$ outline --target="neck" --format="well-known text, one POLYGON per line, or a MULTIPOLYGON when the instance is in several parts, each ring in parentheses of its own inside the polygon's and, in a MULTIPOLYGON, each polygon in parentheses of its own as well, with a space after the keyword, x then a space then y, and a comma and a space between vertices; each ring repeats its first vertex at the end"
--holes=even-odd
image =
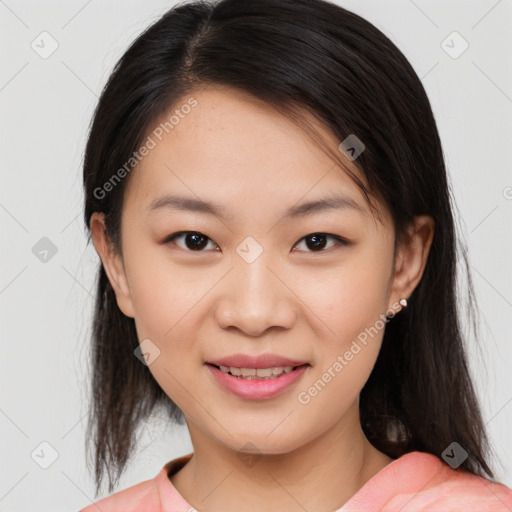
POLYGON ((193 424, 188 424, 194 450, 194 455, 184 468, 171 477, 171 481, 181 495, 197 510, 232 512, 242 510, 249 512, 264 510, 271 512, 312 510, 330 512, 338 509, 376 474, 393 460, 377 450, 368 442, 360 426, 357 407, 353 409, 329 431, 295 449, 282 454, 240 453, 216 442, 193 424))

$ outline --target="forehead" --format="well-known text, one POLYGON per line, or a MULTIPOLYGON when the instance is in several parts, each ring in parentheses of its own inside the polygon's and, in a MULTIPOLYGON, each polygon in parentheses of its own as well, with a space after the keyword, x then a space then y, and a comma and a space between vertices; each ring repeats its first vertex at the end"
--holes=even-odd
MULTIPOLYGON (((236 197, 246 208, 257 209, 275 203, 285 206, 331 193, 340 193, 366 207, 361 191, 340 165, 319 148, 298 125, 264 103, 244 92, 222 86, 206 86, 185 96, 155 122, 145 136, 151 138, 153 147, 132 172, 124 200, 145 209, 157 198, 167 193, 214 199, 218 204, 228 204, 236 197)), ((318 131, 336 150, 338 143, 331 134, 309 116, 318 131)), ((345 166, 363 180, 362 174, 350 161, 346 160, 345 166)))

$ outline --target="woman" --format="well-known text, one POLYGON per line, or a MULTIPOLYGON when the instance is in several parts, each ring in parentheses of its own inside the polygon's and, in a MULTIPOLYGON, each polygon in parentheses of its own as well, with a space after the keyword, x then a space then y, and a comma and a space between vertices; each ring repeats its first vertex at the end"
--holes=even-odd
POLYGON ((459 324, 456 288, 456 240, 450 194, 440 140, 429 102, 418 76, 394 44, 370 23, 340 7, 320 0, 219 1, 178 4, 137 38, 118 63, 101 96, 91 127, 84 161, 85 221, 101 260, 94 322, 91 433, 98 493, 105 469, 109 478, 109 493, 135 448, 135 430, 158 406, 167 409, 170 420, 186 421, 194 452, 167 462, 157 476, 97 502, 101 510, 222 511, 511 510, 512 490, 492 480, 486 433, 468 367, 459 324))

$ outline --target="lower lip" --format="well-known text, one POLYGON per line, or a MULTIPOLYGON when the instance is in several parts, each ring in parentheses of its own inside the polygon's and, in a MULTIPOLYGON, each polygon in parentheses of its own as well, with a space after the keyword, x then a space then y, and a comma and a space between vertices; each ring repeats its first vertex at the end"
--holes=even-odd
POLYGON ((250 399, 254 400, 271 398, 280 394, 287 389, 302 376, 310 365, 302 365, 291 371, 273 379, 245 379, 236 377, 226 373, 212 365, 206 364, 209 370, 220 385, 227 390, 236 396, 245 399, 250 399))

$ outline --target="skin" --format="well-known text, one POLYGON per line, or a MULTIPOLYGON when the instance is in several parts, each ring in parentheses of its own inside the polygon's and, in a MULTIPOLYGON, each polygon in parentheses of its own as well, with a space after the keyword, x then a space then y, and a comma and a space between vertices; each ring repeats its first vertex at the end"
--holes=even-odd
MULTIPOLYGON (((383 223, 374 219, 357 185, 292 122, 241 91, 209 86, 192 95, 199 103, 141 162, 129 177, 122 214, 122 255, 115 252, 106 236, 103 215, 96 213, 91 218, 92 237, 124 314, 135 319, 140 342, 148 337, 161 353, 148 367, 160 386, 185 413, 195 456, 170 480, 185 499, 199 511, 331 511, 340 507, 392 459, 371 446, 361 429, 358 409, 359 395, 373 368, 380 349, 384 328, 377 333, 308 404, 299 403, 298 394, 309 389, 365 329, 375 325, 385 312, 399 314, 398 300, 409 297, 422 277, 435 226, 430 216, 416 217, 409 230, 410 238, 393 253, 395 234, 388 210, 379 203, 383 223), (267 400, 244 400, 228 393, 215 382, 203 362, 236 353, 257 354, 272 353, 310 362, 311 368, 284 393, 267 400), (222 203, 228 216, 222 220, 205 214, 161 209, 148 214, 146 208, 155 198, 169 192, 222 203), (285 220, 282 215, 290 207, 334 192, 347 194, 366 210, 362 213, 354 209, 325 210, 300 218, 285 220), (202 250, 194 251, 183 236, 165 245, 160 242, 177 231, 197 231, 208 237, 202 250), (254 262, 248 264, 235 250, 247 236, 253 237, 264 251, 254 262), (327 233, 345 238, 351 244, 343 246, 330 237, 324 238, 325 247, 316 250, 304 237, 316 233, 327 233), (256 454, 252 464, 244 463, 239 453, 248 442, 255 447, 243 449, 256 454)), ((337 148, 339 142, 325 130, 324 135, 337 148)), ((354 162, 345 163, 363 179, 354 162)))

